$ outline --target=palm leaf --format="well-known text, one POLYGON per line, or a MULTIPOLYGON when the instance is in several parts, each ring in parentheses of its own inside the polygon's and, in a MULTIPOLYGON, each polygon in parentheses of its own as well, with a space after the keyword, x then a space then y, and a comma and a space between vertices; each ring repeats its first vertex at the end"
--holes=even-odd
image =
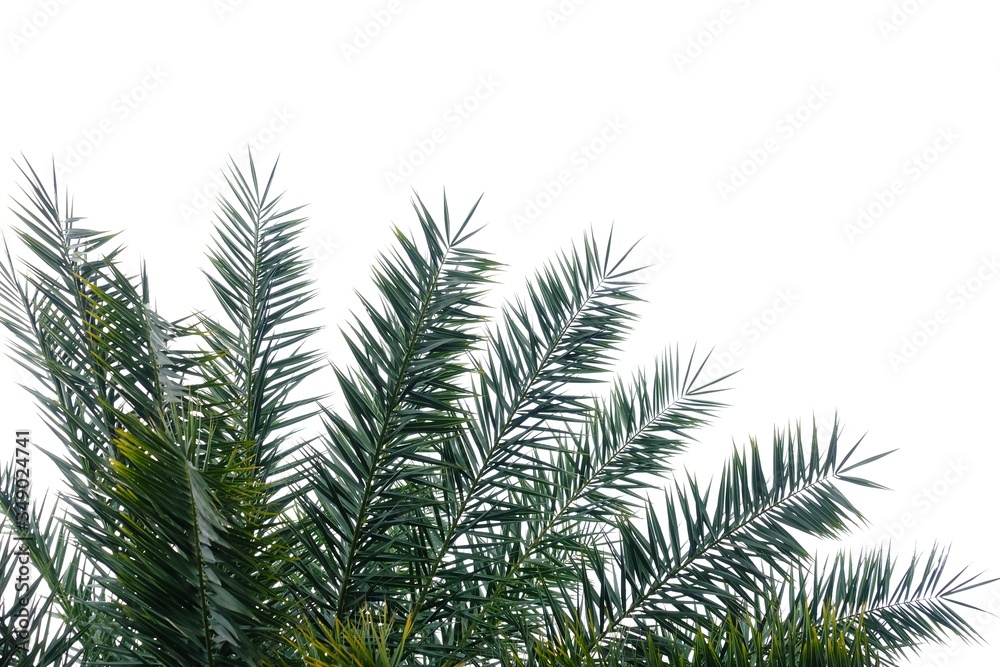
POLYGON ((428 491, 443 463, 435 451, 468 420, 461 402, 470 392, 460 384, 466 369, 463 360, 480 341, 472 328, 484 318, 480 297, 496 266, 486 255, 463 245, 475 233, 466 230, 476 205, 454 232, 446 199, 443 228, 437 224, 419 198, 414 203, 421 224, 422 244, 396 229, 396 248, 380 257, 374 275, 379 300, 360 299, 364 313, 345 334, 356 364, 353 369, 336 371, 347 406, 344 415, 327 410, 327 449, 308 469, 315 500, 306 499, 303 507, 314 527, 303 537, 313 559, 322 569, 306 571, 315 596, 334 609, 336 618, 346 619, 372 596, 384 598, 411 585, 397 568, 384 567, 389 558, 406 558, 408 533, 421 530, 428 491))

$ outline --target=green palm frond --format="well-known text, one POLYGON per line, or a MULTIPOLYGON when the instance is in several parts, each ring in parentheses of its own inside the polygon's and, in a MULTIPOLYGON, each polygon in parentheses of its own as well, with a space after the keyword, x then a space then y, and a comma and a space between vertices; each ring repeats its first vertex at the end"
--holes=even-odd
POLYGON ((318 353, 302 347, 318 328, 298 324, 316 311, 307 308, 314 295, 307 273, 309 267, 299 240, 306 219, 294 215, 303 207, 281 208, 282 196, 271 193, 277 161, 262 187, 252 157, 249 161, 249 178, 233 163, 226 178, 233 201, 221 198, 214 245, 209 258, 215 272, 207 277, 227 320, 226 325, 204 317, 205 337, 212 349, 224 351, 210 366, 209 387, 214 409, 226 413, 234 429, 227 437, 256 443, 255 464, 269 473, 290 450, 278 447, 277 433, 288 438, 287 428, 315 414, 315 398, 289 399, 295 388, 315 370, 318 353))
POLYGON ((565 565, 594 548, 594 542, 614 526, 619 517, 635 510, 640 491, 649 488, 656 475, 669 472, 672 457, 683 450, 692 438, 692 431, 707 422, 722 404, 711 399, 723 378, 700 384, 699 377, 705 362, 695 366, 693 352, 684 365, 676 352, 668 351, 654 363, 651 375, 641 371, 626 379, 616 378, 608 396, 598 399, 581 430, 566 435, 563 447, 553 453, 547 466, 535 468, 533 477, 511 492, 509 503, 531 508, 521 520, 505 523, 506 561, 491 570, 492 581, 474 621, 455 633, 459 638, 455 650, 458 654, 485 639, 478 635, 495 626, 489 615, 533 593, 535 586, 544 588, 565 579, 576 580, 580 573, 565 565))
POLYGON ((627 380, 616 379, 609 396, 600 402, 590 417, 582 434, 573 436, 572 455, 560 451, 560 470, 572 470, 572 478, 559 485, 572 491, 563 502, 565 506, 596 520, 629 510, 632 504, 622 504, 623 498, 637 500, 652 487, 650 479, 671 473, 673 457, 683 451, 692 439, 692 432, 707 424, 723 404, 713 400, 714 394, 725 390, 722 384, 729 376, 702 382, 700 376, 708 360, 704 359, 696 366, 693 351, 685 364, 676 351, 667 351, 653 363, 651 376, 643 370, 627 380))
MULTIPOLYGON (((75 227, 80 218, 74 216, 67 200, 65 215, 61 211, 56 197, 57 187, 54 173, 51 193, 35 171, 29 167, 21 170, 29 185, 22 190, 29 201, 17 203, 13 211, 24 226, 16 234, 40 263, 27 266, 23 277, 15 267, 9 251, 0 270, 0 286, 3 296, 3 323, 13 335, 12 347, 16 359, 38 382, 40 388, 28 387, 43 408, 49 424, 68 446, 99 470, 109 453, 110 418, 101 403, 112 403, 106 380, 97 370, 87 331, 91 324, 88 315, 89 284, 98 279, 100 272, 114 262, 121 248, 105 250, 105 246, 115 236, 75 227)), ((85 468, 89 475, 97 471, 85 468)))
POLYGON ((901 569, 897 558, 887 547, 855 555, 841 551, 821 564, 800 572, 794 586, 789 586, 786 596, 791 608, 818 610, 831 609, 841 621, 860 621, 860 626, 855 630, 862 632, 886 659, 898 659, 906 654, 915 655, 919 648, 945 635, 971 642, 982 640, 980 634, 961 614, 966 609, 979 610, 960 600, 961 594, 997 580, 985 580, 979 575, 968 574, 964 568, 955 572, 949 568, 949 550, 935 544, 926 554, 914 553, 901 569))
POLYGON ((405 605, 407 620, 427 632, 437 633, 442 647, 433 649, 434 641, 417 642, 421 649, 447 654, 461 648, 466 624, 475 623, 522 536, 513 528, 537 511, 521 498, 535 476, 551 469, 550 454, 561 447, 558 439, 586 417, 590 403, 579 391, 607 370, 633 316, 627 307, 636 300, 629 270, 621 268, 625 257, 612 258, 610 237, 602 249, 592 233, 579 244, 539 271, 526 287, 526 295, 504 306, 496 324, 487 331, 485 351, 479 354, 472 372, 473 395, 468 428, 445 442, 441 455, 450 465, 440 479, 440 489, 433 510, 438 519, 416 535, 417 567, 421 580, 412 600, 405 605))
POLYGON ((8 464, 0 472, 0 563, 5 564, 0 574, 0 590, 13 592, 9 609, 0 608, 0 665, 30 664, 39 667, 70 667, 85 657, 83 648, 77 640, 84 635, 92 637, 96 634, 90 626, 93 615, 85 603, 92 598, 85 589, 92 574, 84 570, 81 555, 70 539, 65 525, 57 521, 55 512, 50 512, 44 521, 36 503, 26 507, 16 501, 14 467, 8 464))
POLYGON ((768 582, 791 573, 796 565, 810 557, 799 536, 838 537, 863 521, 861 513, 841 491, 842 483, 865 484, 865 479, 842 477, 857 446, 842 457, 839 453, 839 425, 835 422, 826 451, 822 450, 815 425, 810 443, 804 442, 800 427, 774 433, 770 474, 755 440, 747 452, 735 450, 722 472, 715 491, 688 475, 685 481, 677 480, 660 508, 648 501, 643 521, 627 518, 619 521, 617 533, 588 567, 596 585, 582 585, 583 604, 596 613, 601 631, 591 639, 595 646, 618 633, 646 635, 658 628, 692 636, 750 604, 766 593, 768 582))
POLYGON ((338 370, 338 379, 348 407, 344 416, 327 410, 327 449, 309 469, 315 502, 305 501, 304 508, 315 528, 304 538, 310 553, 323 570, 309 573, 316 595, 342 620, 374 595, 383 599, 415 585, 396 569, 382 566, 388 557, 405 558, 407 533, 421 529, 428 493, 444 463, 438 453, 442 443, 470 420, 462 404, 470 392, 462 383, 466 369, 464 360, 480 343, 474 327, 483 321, 482 295, 497 265, 483 253, 464 246, 475 231, 467 231, 474 207, 454 232, 446 199, 442 230, 419 199, 413 202, 421 225, 422 243, 396 229, 397 249, 380 256, 374 275, 379 301, 362 299, 363 314, 345 334, 356 364, 351 370, 338 370))
MULTIPOLYGON (((280 642, 278 604, 260 604, 270 596, 272 562, 283 558, 276 528, 275 490, 262 467, 277 459, 278 445, 266 437, 290 423, 282 418, 297 405, 285 402, 288 393, 305 375, 315 355, 294 355, 309 329, 288 331, 287 323, 300 317, 302 261, 297 253, 284 251, 285 241, 261 242, 256 260, 267 284, 246 298, 255 319, 234 334, 200 315, 195 324, 167 320, 153 310, 145 270, 131 277, 119 267, 118 250, 100 254, 109 236, 74 228, 78 218, 61 215, 54 198, 29 167, 29 201, 18 210, 26 230, 18 233, 38 261, 19 277, 10 258, 2 273, 5 301, 4 322, 14 334, 21 362, 38 378, 40 387, 32 389, 68 454, 54 458, 69 484, 67 525, 94 577, 92 585, 108 596, 91 602, 94 632, 117 629, 117 637, 103 648, 102 659, 119 661, 159 656, 170 663, 232 664, 264 655, 262 647, 280 642)), ((273 212, 273 201, 254 217, 258 236, 281 236, 300 223, 273 212)), ((248 179, 233 170, 235 197, 245 196, 248 179)))
POLYGON ((546 638, 531 638, 528 643, 530 648, 526 656, 512 655, 502 665, 546 667, 611 667, 669 665, 679 667, 866 667, 895 664, 884 661, 861 630, 863 619, 854 619, 846 624, 829 609, 824 610, 815 624, 803 623, 797 613, 785 614, 775 605, 756 614, 749 613, 728 617, 710 628, 698 631, 692 638, 657 635, 648 635, 645 640, 617 641, 595 653, 585 638, 593 636, 594 628, 578 617, 556 614, 546 638))
POLYGON ((133 415, 121 414, 123 426, 116 434, 115 445, 120 454, 114 463, 115 481, 103 490, 113 502, 103 508, 89 508, 102 522, 74 528, 75 535, 93 559, 102 563, 108 574, 97 579, 116 601, 110 618, 144 640, 143 653, 181 665, 186 660, 208 665, 241 664, 260 659, 261 637, 251 637, 249 628, 275 628, 278 622, 259 604, 267 592, 257 577, 263 574, 258 554, 268 546, 256 529, 260 490, 245 484, 241 471, 252 464, 252 449, 248 442, 243 452, 234 451, 223 463, 206 460, 202 452, 216 443, 203 441, 201 425, 193 416, 178 414, 168 431, 149 427, 133 415), (127 508, 127 516, 111 509, 118 506, 127 508), (116 533, 109 535, 104 525, 113 525, 116 533))

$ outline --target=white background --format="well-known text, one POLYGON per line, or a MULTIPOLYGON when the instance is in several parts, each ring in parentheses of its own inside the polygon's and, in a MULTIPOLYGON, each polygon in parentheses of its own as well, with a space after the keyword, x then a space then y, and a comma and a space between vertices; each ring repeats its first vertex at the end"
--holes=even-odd
MULTIPOLYGON (((792 0, 687 2, 438 2, 406 0, 345 3, 187 0, 162 3, 5 0, 2 11, 0 156, 26 157, 43 170, 54 159, 89 226, 123 231, 122 239, 149 264, 159 309, 171 317, 211 304, 203 277, 214 179, 230 153, 245 153, 249 141, 262 165, 281 155, 279 182, 291 203, 309 203, 308 241, 329 329, 318 340, 334 359, 345 360, 336 325, 344 321, 376 252, 387 245, 392 221, 412 230, 411 187, 437 212, 443 186, 457 215, 485 191, 477 219, 488 225, 478 240, 510 265, 505 287, 516 287, 530 269, 591 227, 604 236, 613 224, 619 249, 639 238, 634 261, 648 265, 642 320, 623 365, 638 364, 669 344, 721 351, 715 371, 739 369, 727 410, 687 461, 707 479, 735 441, 770 437, 772 425, 815 415, 824 424, 839 409, 851 441, 866 433, 866 453, 900 449, 870 472, 894 491, 857 495, 873 524, 856 547, 893 533, 904 557, 917 544, 954 543, 954 558, 997 575, 997 378, 1000 373, 997 197, 1000 46, 996 36, 1000 5, 986 0, 796 2, 792 0)), ((913 664, 984 666, 1000 655, 1000 619, 974 619, 993 647, 935 647, 913 664)), ((43 431, 12 362, 4 362, 2 429, 31 426, 45 446, 43 431)), ((22 180, 12 162, 0 168, 4 192, 15 195, 22 180)), ((999 610, 997 586, 967 598, 999 610)))

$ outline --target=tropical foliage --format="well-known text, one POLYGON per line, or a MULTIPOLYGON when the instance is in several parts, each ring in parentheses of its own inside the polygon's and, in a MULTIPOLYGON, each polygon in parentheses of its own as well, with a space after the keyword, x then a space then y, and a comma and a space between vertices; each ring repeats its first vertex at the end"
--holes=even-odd
POLYGON ((846 493, 851 486, 878 487, 863 471, 883 454, 861 456, 858 443, 845 443, 839 422, 827 433, 793 424, 734 451, 710 485, 677 467, 678 457, 720 409, 724 380, 704 380, 705 357, 668 348, 643 371, 617 372, 617 354, 635 324, 636 266, 592 231, 537 271, 517 297, 495 310, 486 302, 501 265, 473 244, 472 213, 453 220, 446 199, 438 219, 416 198, 417 233, 396 229, 394 246, 374 262, 373 287, 343 331, 351 359, 334 365, 329 396, 309 396, 305 380, 323 371, 299 209, 286 206, 251 161, 246 169, 231 165, 206 274, 219 309, 173 319, 156 311, 145 267, 131 273, 112 234, 82 227, 69 204, 27 164, 22 200, 13 208, 27 259, 18 265, 8 251, 0 275, 0 307, 14 355, 33 379, 27 385, 60 447, 52 453, 66 486, 60 497, 33 505, 29 525, 19 521, 12 465, 0 478, 4 564, 25 544, 34 570, 29 654, 14 652, 12 606, 4 611, 4 664, 59 665, 451 665, 891 665, 927 642, 977 638, 959 595, 987 582, 951 567, 940 548, 899 563, 889 550, 815 558, 807 548, 812 538, 841 539, 865 520, 846 493))

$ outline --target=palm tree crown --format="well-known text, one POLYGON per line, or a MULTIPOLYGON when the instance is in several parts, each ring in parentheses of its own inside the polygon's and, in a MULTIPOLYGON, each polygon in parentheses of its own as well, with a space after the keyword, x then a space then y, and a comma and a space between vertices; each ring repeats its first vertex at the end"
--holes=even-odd
POLYGON ((776 429, 770 441, 735 449, 711 485, 673 466, 701 428, 718 413, 725 379, 703 380, 704 357, 668 348, 643 371, 616 374, 616 355, 635 324, 636 268, 591 231, 536 272, 517 297, 493 312, 484 303, 501 265, 473 245, 472 213, 453 221, 446 198, 438 221, 416 197, 417 234, 395 229, 395 243, 373 265, 374 295, 359 298, 358 314, 342 330, 352 358, 334 369, 339 406, 303 392, 303 382, 320 368, 310 305, 314 294, 300 237, 305 221, 272 190, 274 171, 260 179, 252 159, 246 169, 231 165, 228 196, 220 200, 207 278, 220 310, 171 320, 153 309, 148 274, 125 269, 113 235, 85 228, 29 165, 23 169, 26 199, 14 209, 29 260, 17 267, 9 251, 0 272, 0 314, 15 356, 34 379, 28 387, 61 448, 53 457, 67 486, 56 502, 34 505, 29 526, 19 522, 12 464, 0 480, 4 564, 23 543, 37 572, 29 593, 35 603, 26 655, 13 643, 13 608, 4 612, 4 664, 61 665, 401 665, 888 665, 947 635, 977 639, 957 595, 988 582, 950 567, 941 548, 899 563, 888 549, 818 558, 805 548, 809 538, 841 539, 865 520, 844 491, 853 486, 880 488, 862 472, 883 453, 860 458, 859 443, 844 444, 839 422, 827 433, 794 425, 776 429))

